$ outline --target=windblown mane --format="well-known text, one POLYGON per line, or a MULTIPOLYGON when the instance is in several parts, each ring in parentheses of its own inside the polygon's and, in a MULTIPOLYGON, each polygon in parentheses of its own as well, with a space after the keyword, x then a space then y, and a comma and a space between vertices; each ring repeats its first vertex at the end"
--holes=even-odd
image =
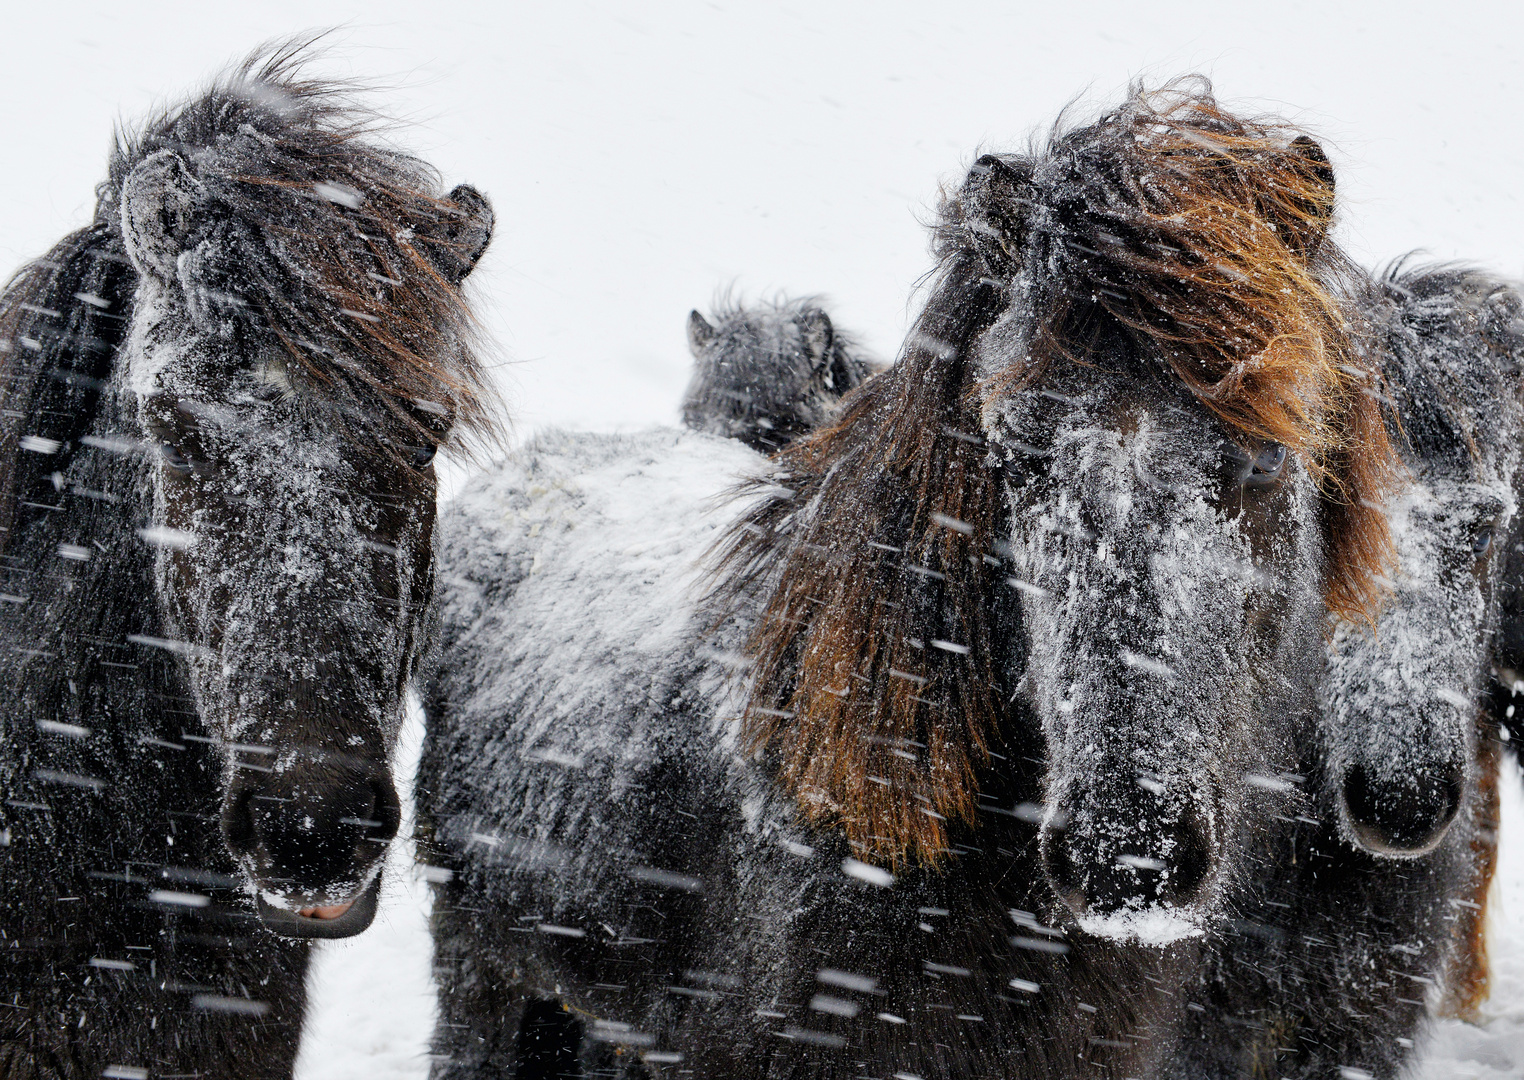
MULTIPOLYGON (((437 196, 439 181, 428 165, 371 139, 382 123, 350 101, 354 86, 302 77, 309 41, 295 41, 255 54, 196 99, 164 112, 135 133, 119 133, 107 180, 98 187, 95 221, 16 274, 0 298, 0 361, 5 373, 0 440, 0 482, 17 491, 18 439, 31 435, 70 444, 92 411, 83 400, 101 389, 130 320, 137 275, 127 260, 121 236, 121 189, 133 167, 160 150, 173 149, 186 160, 200 188, 178 275, 191 309, 236 343, 268 335, 283 355, 292 388, 335 402, 338 421, 360 445, 374 437, 377 418, 390 416, 423 443, 440 443, 441 413, 453 417, 455 437, 495 434, 497 422, 490 385, 474 351, 474 324, 456 285, 486 237, 471 234, 461 207, 437 196)), ((40 459, 50 473, 60 462, 40 459)))
POLYGON ((757 595, 764 609, 749 646, 754 680, 743 728, 814 823, 839 822, 855 849, 884 861, 935 864, 946 849, 950 821, 973 822, 976 771, 1001 738, 1016 658, 1018 598, 1001 569, 1005 504, 1000 468, 983 445, 981 415, 986 400, 1037 379, 1052 362, 1083 362, 1096 341, 1131 337, 1140 356, 1160 358, 1226 425, 1248 437, 1281 441, 1302 457, 1322 485, 1327 536, 1326 602, 1337 616, 1370 617, 1393 549, 1380 502, 1397 466, 1380 413, 1376 377, 1343 294, 1353 270, 1325 234, 1332 211, 1332 174, 1315 143, 1278 121, 1237 119, 1218 107, 1205 80, 1190 80, 1150 93, 1136 87, 1127 104, 1092 125, 1052 136, 1044 150, 1026 157, 982 157, 961 191, 945 198, 934 236, 941 269, 897 365, 850 397, 842 420, 778 454, 777 490, 737 523, 717 551, 716 596, 757 595), (979 384, 968 348, 1011 301, 1006 285, 1024 274, 1033 318, 1029 364, 992 384, 979 384))
POLYGON ((1461 265, 1408 266, 1406 260, 1395 261, 1379 276, 1375 322, 1389 374, 1386 383, 1401 422, 1400 436, 1417 460, 1454 475, 1469 475, 1479 466, 1493 465, 1512 449, 1514 430, 1512 411, 1499 405, 1514 394, 1511 378, 1516 376, 1516 357, 1524 356, 1524 322, 1520 321, 1520 296, 1516 285, 1477 268, 1461 265), (1431 353, 1443 347, 1465 348, 1464 362, 1437 360, 1431 353), (1476 356, 1477 345, 1486 348, 1485 356, 1476 356))

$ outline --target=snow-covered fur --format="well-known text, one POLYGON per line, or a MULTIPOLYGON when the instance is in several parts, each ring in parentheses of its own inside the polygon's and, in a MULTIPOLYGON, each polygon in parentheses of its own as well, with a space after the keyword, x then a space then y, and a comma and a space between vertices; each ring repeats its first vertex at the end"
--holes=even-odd
POLYGON ((881 368, 840 330, 815 300, 805 298, 744 306, 721 303, 712 314, 713 324, 695 309, 689 316, 688 339, 696 364, 681 407, 684 424, 695 430, 735 438, 767 454, 836 417, 840 399, 881 368))
POLYGON ((1331 775, 1342 790, 1341 819, 1351 838, 1368 849, 1392 855, 1421 854, 1437 844, 1469 784, 1472 727, 1499 615, 1493 583, 1500 552, 1511 546, 1524 431, 1518 367, 1524 356, 1520 295, 1511 285, 1479 272, 1442 268, 1391 272, 1380 284, 1376 315, 1386 353, 1385 376, 1402 424, 1394 434, 1415 481, 1389 507, 1400 556, 1392 600, 1375 628, 1345 625, 1334 643, 1327 692, 1331 775))
POLYGON ((1144 1028, 1174 1003, 1141 975, 1171 984, 1176 957, 1156 949, 1068 936, 1035 914, 1047 902, 1039 874, 997 872, 1031 845, 1033 807, 992 786, 979 834, 939 873, 908 867, 897 877, 863 861, 839 833, 801 823, 793 800, 739 744, 745 641, 756 611, 739 608, 718 622, 704 603, 704 556, 737 511, 724 499, 741 477, 765 475, 767 461, 734 440, 662 429, 635 435, 544 434, 470 485, 441 515, 441 654, 426 701, 430 723, 417 785, 424 857, 453 875, 437 887, 433 925, 442 1008, 435 1043, 437 1077, 519 1074, 678 1064, 700 1076, 788 1074, 818 1068, 824 1076, 862 1056, 923 1075, 939 1059, 957 1074, 1030 1066, 1034 1075, 1072 1069, 1077 1057, 1115 1056, 1090 1040, 1144 1028), (970 976, 969 957, 997 954, 1003 974, 998 983, 970 976), (1114 983, 1130 988, 1126 998, 1094 991, 1114 983), (1075 1001, 1095 1001, 1101 1013, 1074 1013, 1075 1001))
POLYGON ((1524 302, 1512 286, 1480 272, 1449 268, 1395 271, 1375 285, 1369 308, 1384 354, 1384 387, 1397 409, 1393 432, 1413 482, 1390 503, 1398 554, 1392 598, 1374 627, 1342 626, 1333 641, 1322 703, 1322 738, 1302 750, 1306 785, 1323 793, 1316 814, 1270 825, 1255 856, 1263 865, 1237 899, 1238 919, 1224 929, 1203 982, 1192 994, 1208 1008, 1192 1014, 1170 1074, 1183 1080, 1254 1075, 1396 1077, 1413 1058, 1433 1011, 1465 1015, 1487 994, 1483 925, 1497 842, 1497 728, 1485 711, 1486 683, 1499 615, 1495 583, 1503 551, 1516 539, 1524 408, 1520 382, 1524 353, 1524 302))
POLYGON ((1176 1029, 1202 945, 1229 912, 1266 823, 1302 811, 1298 750, 1315 742, 1327 610, 1363 607, 1390 540, 1376 503, 1394 464, 1364 364, 1332 287, 1345 266, 1325 237, 1333 180, 1317 144, 1287 128, 1228 117, 1198 85, 1147 95, 1029 156, 983 157, 946 205, 936 234, 943 266, 898 364, 849 397, 840 421, 783 449, 726 512, 714 500, 762 459, 695 433, 542 438, 474 485, 442 521, 443 638, 426 699, 431 724, 417 791, 432 860, 448 872, 434 911, 442 1001, 437 1076, 671 1063, 700 1076, 1144 1075, 1176 1029), (723 534, 707 598, 694 591, 705 545, 723 534))
POLYGON ((458 414, 465 428, 482 427, 487 409, 458 286, 485 245, 492 217, 480 195, 463 188, 442 199, 425 164, 362 138, 369 123, 339 86, 303 79, 296 45, 253 59, 199 96, 120 139, 92 224, 19 273, 0 300, 0 359, 5 369, 0 437, 0 684, 5 728, 0 757, 0 1076, 56 1078, 144 1075, 289 1076, 303 1015, 306 937, 357 934, 373 916, 380 859, 400 817, 388 764, 431 595, 435 483, 428 461, 458 414))

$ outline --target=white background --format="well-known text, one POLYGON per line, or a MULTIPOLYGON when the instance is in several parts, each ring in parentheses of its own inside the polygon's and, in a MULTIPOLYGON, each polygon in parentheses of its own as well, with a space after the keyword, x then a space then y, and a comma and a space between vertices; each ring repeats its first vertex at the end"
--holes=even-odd
MULTIPOLYGON (((115 121, 132 122, 268 38, 337 25, 318 71, 370 81, 376 106, 402 123, 395 139, 438 165, 448 185, 467 179, 493 198, 500 229, 475 281, 518 432, 547 423, 605 427, 671 422, 687 370, 683 317, 729 285, 749 295, 781 290, 827 294, 838 323, 890 358, 913 309, 912 284, 928 267, 924 230, 941 180, 954 184, 979 149, 1014 148, 1048 125, 1068 101, 1113 102, 1131 80, 1205 71, 1229 105, 1282 112, 1320 134, 1339 172, 1342 242, 1369 264, 1416 249, 1524 275, 1524 129, 1524 4, 1313 3, 835 3, 367 3, 50 3, 3 0, 5 55, 0 78, 0 266, 13 267, 89 219, 115 121)), ((419 892, 412 888, 361 941, 334 949, 317 979, 319 1010, 302 1071, 311 1078, 421 1076, 429 1005, 419 892)), ((1433 1077, 1520 1075, 1524 1053, 1507 1016, 1488 1034, 1450 1029, 1433 1077)))

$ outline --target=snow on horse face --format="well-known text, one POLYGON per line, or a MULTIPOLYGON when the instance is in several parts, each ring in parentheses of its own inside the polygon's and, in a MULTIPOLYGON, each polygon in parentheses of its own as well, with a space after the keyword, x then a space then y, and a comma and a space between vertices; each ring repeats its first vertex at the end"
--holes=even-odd
POLYGON ((1517 293, 1493 279, 1468 270, 1394 271, 1380 286, 1373 315, 1388 358, 1384 377, 1402 425, 1394 435, 1415 481, 1389 507, 1398 556, 1392 599, 1374 627, 1341 625, 1331 652, 1325 721, 1330 735, 1330 775, 1340 792, 1341 823, 1353 842, 1373 852, 1398 857, 1422 855, 1439 844, 1475 777, 1472 773, 1475 714, 1500 613, 1495 590, 1496 565, 1514 533, 1522 413, 1511 365, 1519 347, 1515 328, 1517 293))
MULTIPOLYGON (((994 632, 976 600, 992 588, 964 566, 1006 559, 997 587, 1020 595, 1017 691, 1035 706, 1046 750, 1042 859, 1052 887, 1090 932, 1163 941, 1198 932, 1215 910, 1253 807, 1296 784, 1276 771, 1291 762, 1292 725, 1310 722, 1327 609, 1357 611, 1372 603, 1388 543, 1383 516, 1371 504, 1391 470, 1390 449, 1333 289, 1346 267, 1324 235, 1333 202, 1333 176, 1317 144, 1288 130, 1241 121, 1178 89, 1057 139, 1039 156, 982 157, 944 213, 944 282, 901 370, 950 380, 944 399, 977 398, 977 416, 919 414, 915 525, 872 532, 864 562, 899 558, 939 596, 924 603, 935 625, 847 626, 874 602, 820 566, 809 545, 828 546, 830 499, 799 483, 809 513, 754 522, 796 542, 762 631, 757 742, 776 749, 808 815, 843 819, 853 840, 880 857, 936 860, 944 835, 937 818, 969 817, 968 776, 997 727, 985 689, 994 632), (926 747, 914 765, 872 751, 840 750, 851 729, 875 731, 926 747), (887 777, 926 802, 929 816, 891 810, 859 774, 887 777), (854 677, 867 676, 880 701, 858 706, 840 634, 862 635, 854 677), (919 711, 894 689, 898 677, 931 707, 907 723, 891 713, 919 711)), ((910 455, 910 428, 865 422, 884 435, 853 435, 850 416, 819 442, 904 438, 883 457, 910 455)), ((792 477, 830 454, 809 442, 784 457, 792 477)), ((859 569, 849 577, 883 587, 884 575, 859 569)))
POLYGON ((1302 747, 1299 770, 1318 795, 1315 808, 1270 822, 1259 833, 1252 871, 1235 893, 1235 922, 1223 931, 1191 996, 1213 1002, 1213 1009, 1186 1017, 1164 1075, 1185 1078, 1269 1074, 1306 1077, 1351 1073, 1396 1077, 1415 1059, 1432 1011, 1469 1018, 1488 992, 1485 911, 1497 851, 1499 743, 1481 692, 1496 645, 1503 552, 1516 537, 1524 331, 1515 287, 1478 270, 1436 267, 1394 271, 1358 294, 1358 306, 1382 366, 1381 395, 1392 404, 1387 423, 1410 480, 1387 500, 1397 556, 1388 597, 1373 625, 1341 623, 1331 641, 1316 736, 1302 747))
MULTIPOLYGON (((13 615, 12 635, 41 634, 67 656, 98 641, 122 670, 162 672, 140 689, 166 704, 175 729, 117 733, 140 754, 175 756, 197 739, 220 753, 221 833, 269 928, 290 936, 343 936, 364 930, 373 915, 380 856, 398 827, 398 803, 388 766, 431 592, 435 487, 430 460, 452 433, 490 427, 486 392, 470 348, 471 325, 458 288, 489 239, 493 215, 483 198, 467 186, 440 197, 427 165, 363 138, 374 122, 346 102, 341 87, 297 77, 295 48, 250 63, 199 98, 164 114, 119 144, 93 225, 23 273, 4 297, 12 375, 8 477, 16 493, 6 543, 11 560, 57 561, 52 538, 65 542, 68 594, 111 598, 151 582, 127 625, 105 624, 111 602, 72 615, 48 614, 40 588, 13 615), (39 517, 31 484, 50 470, 59 505, 39 517), (126 521, 109 525, 86 516, 95 504, 118 507, 126 521), (75 394, 61 409, 48 395, 75 394)), ((68 695, 87 695, 93 659, 61 659, 52 671, 25 670, 9 692, 27 697, 68 668, 68 695)), ((131 789, 142 763, 101 761, 92 790, 131 789)), ((119 699, 80 731, 146 723, 119 699)), ((52 723, 81 708, 78 697, 45 706, 52 723)), ((182 795, 166 780, 156 798, 172 806, 182 795)), ((78 858, 99 871, 100 851, 78 858)))
POLYGON ((308 924, 281 915, 297 911, 334 917, 367 892, 400 816, 387 759, 400 724, 431 586, 435 486, 429 459, 448 434, 458 408, 449 370, 459 366, 461 317, 453 289, 488 242, 491 212, 470 188, 439 200, 425 193, 416 169, 375 150, 336 154, 331 133, 238 132, 192 154, 175 145, 143 156, 122 183, 121 220, 126 251, 140 275, 121 378, 136 404, 138 435, 161 452, 152 479, 157 591, 168 626, 168 648, 184 652, 201 721, 227 751, 222 829, 242 868, 269 904, 267 918, 299 934, 308 924), (417 233, 437 233, 437 262, 417 233))
POLYGON ((1306 705, 1287 689, 1314 672, 1323 616, 1317 485, 1280 442, 1239 444, 1196 401, 1167 382, 1075 367, 1001 402, 991 443, 1008 452, 1012 580, 1024 593, 1027 687, 1045 732, 1048 776, 1042 844, 1045 867, 1057 892, 1092 933, 1127 933, 1132 915, 1152 911, 1154 923, 1137 922, 1138 932, 1167 937, 1199 926, 1217 898, 1223 867, 1230 864, 1248 784, 1267 783, 1280 746, 1259 742, 1265 708, 1306 705))
POLYGON ((835 417, 840 399, 881 367, 866 357, 851 339, 835 327, 826 312, 809 299, 744 306, 718 305, 712 324, 696 310, 690 313, 687 338, 696 363, 681 409, 685 425, 699 431, 738 439, 763 453, 773 451, 835 417))

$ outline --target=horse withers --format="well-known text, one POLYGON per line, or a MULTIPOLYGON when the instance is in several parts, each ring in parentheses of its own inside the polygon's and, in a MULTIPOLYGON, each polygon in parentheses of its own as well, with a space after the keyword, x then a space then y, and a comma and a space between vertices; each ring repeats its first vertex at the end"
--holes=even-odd
POLYGON ((1327 611, 1373 609, 1391 546, 1380 504, 1395 463, 1338 285, 1351 270, 1327 238, 1333 176, 1317 144, 1290 127, 1228 115, 1201 85, 1177 84, 1054 137, 1039 153, 983 157, 945 204, 935 233, 941 271, 897 365, 848 396, 840 420, 764 461, 695 434, 542 439, 475 483, 442 521, 443 638, 425 698, 431 722, 417 789, 429 856, 449 872, 436 901, 437 1076, 611 1068, 629 1060, 706 1075, 1143 1074, 1176 1029, 1204 939, 1222 922, 1263 822, 1303 807, 1296 748, 1315 738, 1327 611), (696 596, 695 568, 720 524, 712 503, 733 473, 758 470, 714 560, 707 600, 696 596))
POLYGON ((0 299, 0 347, 4 348, 1 658, 6 730, 3 753, 3 981, 0 1054, 17 1075, 288 1075, 301 1022, 306 943, 281 939, 358 934, 374 915, 381 857, 400 820, 389 764, 432 593, 435 449, 492 424, 489 394, 472 350, 473 324, 458 287, 486 246, 493 219, 485 199, 466 186, 442 196, 427 166, 368 137, 376 121, 353 105, 345 88, 302 76, 299 47, 281 47, 119 140, 92 224, 22 271, 0 299))

